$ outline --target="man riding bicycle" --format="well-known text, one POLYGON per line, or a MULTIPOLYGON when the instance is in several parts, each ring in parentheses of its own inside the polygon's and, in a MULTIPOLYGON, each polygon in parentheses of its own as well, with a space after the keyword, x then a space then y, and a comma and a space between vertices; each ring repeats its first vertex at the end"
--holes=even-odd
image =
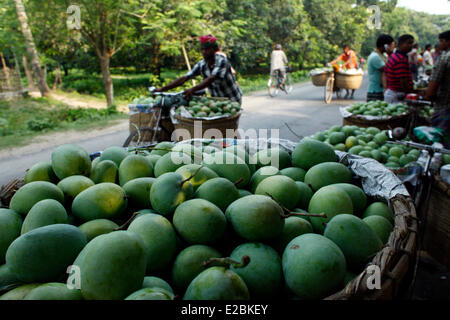
POLYGON ((272 51, 271 60, 271 75, 274 76, 280 75, 279 76, 282 80, 281 85, 283 85, 286 79, 286 67, 288 63, 288 60, 280 44, 277 44, 275 48, 276 49, 272 51))

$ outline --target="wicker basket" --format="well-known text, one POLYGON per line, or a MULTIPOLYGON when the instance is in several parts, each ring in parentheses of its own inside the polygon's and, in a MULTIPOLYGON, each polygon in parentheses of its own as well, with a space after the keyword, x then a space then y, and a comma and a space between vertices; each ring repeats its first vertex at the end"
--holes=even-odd
POLYGON ((380 268, 381 282, 381 289, 368 289, 367 282, 371 283, 370 278, 372 274, 367 268, 358 276, 346 285, 344 289, 326 298, 326 300, 390 300, 396 298, 408 282, 415 259, 416 249, 416 235, 418 228, 416 213, 413 201, 410 197, 399 196, 391 199, 391 202, 395 217, 395 226, 386 245, 372 260, 371 265, 375 265, 380 268))
POLYGON ((186 140, 196 138, 220 139, 225 137, 230 138, 240 138, 237 131, 239 124, 239 120, 242 112, 239 112, 229 117, 212 120, 206 120, 190 118, 186 118, 177 114, 173 115, 177 122, 174 123, 176 141, 186 140), (221 136, 214 135, 213 130, 207 133, 208 137, 204 137, 205 132, 210 129, 216 129, 220 131, 221 136), (232 136, 227 135, 227 130, 235 131, 232 136), (189 135, 185 134, 189 132, 189 135))
POLYGON ((354 125, 365 128, 370 127, 375 127, 382 130, 392 129, 398 127, 406 127, 408 123, 409 117, 409 113, 404 115, 396 116, 385 119, 369 120, 361 117, 353 116, 343 118, 343 125, 354 125))
POLYGON ((311 77, 313 85, 316 86, 321 87, 326 85, 326 83, 327 79, 331 76, 331 72, 324 72, 324 73, 313 75, 311 77))
POLYGON ((336 86, 337 88, 346 89, 355 89, 355 90, 360 88, 363 80, 363 75, 361 74, 349 74, 337 73, 336 76, 336 86))
POLYGON ((450 187, 439 175, 435 175, 431 187, 430 197, 428 202, 422 204, 419 208, 418 213, 421 218, 426 216, 426 220, 423 243, 423 247, 434 259, 450 268, 450 216, 449 212, 450 204, 450 187))

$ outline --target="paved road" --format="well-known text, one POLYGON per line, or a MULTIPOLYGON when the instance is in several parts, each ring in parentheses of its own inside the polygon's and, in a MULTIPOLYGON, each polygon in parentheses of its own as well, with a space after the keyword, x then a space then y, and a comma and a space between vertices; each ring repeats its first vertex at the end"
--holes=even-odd
MULTIPOLYGON (((298 136, 305 136, 310 135, 318 131, 327 129, 334 125, 343 124, 339 111, 339 106, 345 105, 361 100, 365 100, 368 83, 368 78, 366 74, 362 87, 355 94, 355 100, 334 100, 328 105, 323 102, 323 87, 314 87, 310 82, 296 85, 292 93, 288 95, 282 93, 276 98, 269 97, 266 91, 255 92, 243 98, 243 106, 245 111, 240 120, 240 128, 245 130, 252 129, 279 129, 279 137, 295 141, 299 139, 287 128, 286 123, 298 136)), ((0 151, 0 186, 17 177, 23 177, 26 170, 39 161, 49 161, 52 150, 59 145, 66 143, 74 143, 84 148, 90 153, 103 150, 107 147, 115 145, 121 145, 128 135, 128 124, 126 120, 117 125, 103 130, 86 132, 81 137, 70 132, 57 136, 51 146, 47 143, 38 143, 22 148, 0 151)))

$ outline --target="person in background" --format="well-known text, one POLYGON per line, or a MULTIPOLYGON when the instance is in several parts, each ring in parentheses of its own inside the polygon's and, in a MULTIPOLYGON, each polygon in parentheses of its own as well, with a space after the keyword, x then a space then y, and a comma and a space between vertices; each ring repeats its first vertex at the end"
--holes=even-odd
POLYGON ((283 80, 283 85, 286 77, 286 67, 288 63, 288 60, 283 50, 282 51, 282 46, 281 44, 277 44, 272 52, 271 57, 271 75, 276 77, 276 73, 280 73, 281 76, 283 80))
POLYGON ((412 49, 408 54, 408 59, 413 80, 416 81, 418 76, 418 44, 414 44, 413 48, 412 49))
MULTIPOLYGON (((228 59, 228 58, 225 52, 222 51, 222 48, 219 44, 218 48, 219 46, 219 50, 215 53, 221 55, 228 59)), ((236 73, 237 74, 235 69, 231 66, 231 70, 234 76, 236 77, 236 73)))
POLYGON ((387 63, 386 62, 385 70, 387 81, 387 89, 384 94, 385 101, 388 103, 396 103, 403 100, 407 93, 414 93, 413 86, 412 76, 408 59, 408 53, 412 50, 414 42, 414 37, 408 34, 404 34, 398 40, 398 47, 395 53, 390 56, 387 63))
POLYGON ((391 35, 383 34, 378 37, 376 44, 376 49, 369 55, 368 59, 368 63, 369 85, 367 96, 367 101, 384 100, 384 92, 387 84, 385 80, 384 69, 387 62, 387 55, 390 55, 395 47, 395 42, 391 35))
POLYGON ((224 56, 216 53, 219 49, 216 38, 211 35, 207 35, 198 38, 200 42, 200 47, 202 55, 204 59, 199 62, 185 75, 175 80, 162 88, 155 89, 155 92, 162 92, 167 91, 182 85, 187 81, 201 75, 203 79, 203 81, 197 85, 184 91, 184 96, 189 99, 194 93, 203 89, 208 88, 212 97, 225 97, 234 102, 242 103, 242 92, 238 85, 234 76, 231 71, 231 66, 228 60, 224 56))
MULTIPOLYGON (((353 69, 357 69, 357 56, 355 51, 351 49, 349 45, 344 45, 343 48, 343 54, 342 54, 337 58, 329 63, 327 64, 329 65, 333 65, 337 63, 339 61, 343 61, 342 68, 344 70, 353 69)), ((355 90, 353 89, 350 98, 348 89, 346 89, 346 94, 344 98, 345 99, 349 98, 353 100, 355 90)))
POLYGON ((436 64, 438 61, 440 55, 442 51, 439 44, 436 44, 434 48, 434 52, 432 52, 432 55, 434 64, 436 64))
MULTIPOLYGON (((428 89, 425 95, 425 99, 434 101, 434 113, 431 117, 431 125, 434 127, 442 128, 450 135, 450 30, 439 34, 440 46, 442 52, 437 63, 434 66, 428 89)), ((446 147, 450 147, 448 144, 446 147)))
POLYGON ((423 63, 425 67, 428 66, 433 66, 434 62, 433 63, 433 58, 431 52, 431 44, 427 44, 425 47, 425 49, 423 55, 423 63))

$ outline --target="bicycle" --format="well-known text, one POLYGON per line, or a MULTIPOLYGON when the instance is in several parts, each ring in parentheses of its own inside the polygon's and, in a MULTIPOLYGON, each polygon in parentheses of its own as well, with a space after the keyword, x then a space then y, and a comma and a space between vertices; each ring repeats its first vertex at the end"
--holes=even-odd
POLYGON ((292 77, 290 73, 290 68, 286 66, 285 77, 282 76, 282 74, 281 70, 275 70, 271 75, 268 81, 268 88, 269 94, 271 97, 275 97, 279 94, 280 90, 285 92, 287 94, 291 93, 293 89, 293 82, 292 77))
MULTIPOLYGON (((172 132, 175 130, 170 116, 170 109, 174 107, 183 106, 188 106, 188 101, 183 97, 183 91, 174 93, 160 92, 155 92, 155 86, 148 89, 152 95, 162 97, 154 103, 148 106, 151 111, 151 117, 147 126, 138 128, 135 124, 136 131, 131 132, 123 144, 123 147, 130 147, 128 146, 139 147, 144 142, 150 146, 162 141, 170 141, 172 137, 172 132), (150 138, 151 139, 144 139, 142 138, 150 138)), ((207 94, 205 90, 201 90, 193 94, 199 96, 207 94)))
POLYGON ((433 103, 429 101, 418 99, 420 100, 417 100, 405 99, 405 103, 409 106, 411 111, 408 122, 406 133, 407 131, 407 136, 412 140, 414 140, 413 129, 419 124, 420 116, 420 111, 424 108, 422 107, 428 106, 433 107, 433 103))

